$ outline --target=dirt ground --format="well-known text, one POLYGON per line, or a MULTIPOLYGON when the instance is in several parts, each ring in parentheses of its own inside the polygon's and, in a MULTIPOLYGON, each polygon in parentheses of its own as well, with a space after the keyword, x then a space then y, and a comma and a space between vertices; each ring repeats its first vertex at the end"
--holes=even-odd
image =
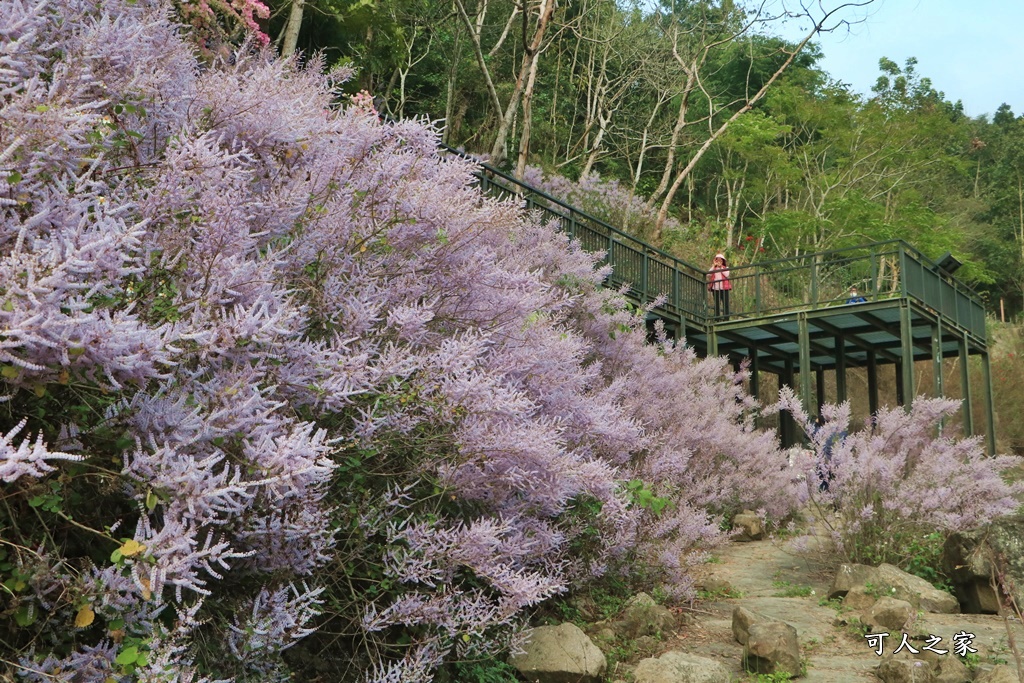
MULTIPOLYGON (((845 625, 842 620, 850 615, 825 602, 832 578, 832 571, 797 554, 784 541, 765 540, 745 543, 734 542, 716 552, 717 562, 706 564, 704 581, 726 581, 733 589, 726 594, 715 593, 708 600, 697 603, 687 618, 689 622, 664 642, 663 650, 678 650, 718 659, 734 672, 738 681, 751 680, 741 667, 742 648, 734 639, 731 629, 731 614, 736 605, 791 624, 797 629, 802 655, 806 661, 806 678, 799 679, 808 683, 853 683, 879 680, 873 673, 882 659, 855 626, 845 625)), ((941 636, 942 640, 934 648, 950 650, 944 657, 956 657, 952 647, 953 635, 962 631, 975 635, 971 645, 978 650, 977 656, 964 661, 978 671, 1002 663, 1014 666, 1014 656, 1009 645, 1006 624, 1001 616, 920 614, 910 633, 912 646, 922 650, 925 635, 941 636)), ((901 632, 883 640, 883 654, 888 654, 900 646, 901 632)), ((1010 625, 1018 645, 1024 648, 1024 628, 1014 620, 1010 625)))

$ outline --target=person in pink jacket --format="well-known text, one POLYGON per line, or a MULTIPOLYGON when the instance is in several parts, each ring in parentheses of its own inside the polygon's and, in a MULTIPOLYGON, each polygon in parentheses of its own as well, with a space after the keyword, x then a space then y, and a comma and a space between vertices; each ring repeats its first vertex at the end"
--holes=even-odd
POLYGON ((713 293, 715 308, 715 317, 729 318, 729 293, 732 287, 729 277, 728 265, 724 254, 718 253, 714 258, 712 266, 708 274, 708 290, 713 293))

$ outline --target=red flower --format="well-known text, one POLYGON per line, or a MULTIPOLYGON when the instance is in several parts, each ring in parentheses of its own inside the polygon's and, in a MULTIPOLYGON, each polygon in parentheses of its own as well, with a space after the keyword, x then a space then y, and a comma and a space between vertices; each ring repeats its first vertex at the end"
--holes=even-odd
POLYGON ((767 250, 763 247, 760 247, 759 250, 760 252, 764 252, 767 250))
POLYGON ((755 238, 753 236, 749 235, 746 237, 746 241, 751 241, 755 238))

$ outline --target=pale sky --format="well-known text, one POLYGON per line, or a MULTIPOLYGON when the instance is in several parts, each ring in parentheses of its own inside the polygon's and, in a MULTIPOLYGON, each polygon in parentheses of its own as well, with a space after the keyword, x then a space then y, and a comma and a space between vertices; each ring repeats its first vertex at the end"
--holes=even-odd
MULTIPOLYGON (((1018 117, 1024 112, 1024 0, 876 0, 863 8, 848 8, 835 15, 854 22, 818 38, 825 57, 818 63, 832 77, 850 85, 854 91, 868 96, 879 75, 878 62, 883 55, 903 67, 907 57, 916 57, 918 76, 930 78, 935 89, 942 92, 949 101, 961 100, 967 115, 993 114, 1000 103, 1007 102, 1018 117)), ((789 40, 802 38, 800 25, 791 22, 778 31, 789 40)), ((787 6, 796 7, 795 0, 784 0, 787 6)))

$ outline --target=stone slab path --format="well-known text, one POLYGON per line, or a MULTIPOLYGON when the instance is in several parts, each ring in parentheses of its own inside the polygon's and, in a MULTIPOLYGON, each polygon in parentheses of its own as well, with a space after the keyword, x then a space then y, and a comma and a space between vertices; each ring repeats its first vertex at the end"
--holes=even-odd
MULTIPOLYGON (((745 543, 734 542, 716 552, 717 562, 705 564, 703 581, 707 586, 724 580, 733 588, 728 596, 717 596, 697 604, 690 621, 664 643, 664 650, 679 650, 718 659, 735 673, 736 681, 750 680, 741 667, 742 647, 734 640, 731 628, 731 613, 737 605, 788 623, 797 629, 802 653, 807 661, 806 683, 856 683, 879 680, 873 673, 881 660, 859 630, 840 621, 846 617, 830 604, 819 604, 831 585, 831 572, 794 553, 784 541, 765 540, 745 543)), ((951 642, 954 634, 963 631, 975 634, 972 646, 978 649, 977 668, 986 669, 999 662, 1014 666, 1014 657, 1008 645, 1006 625, 1001 617, 992 615, 953 615, 920 614, 911 635, 935 634, 943 639, 936 648, 951 649, 947 657, 954 657, 951 642)), ((884 640, 884 654, 890 653, 900 645, 901 633, 884 640)), ((1018 645, 1024 648, 1024 630, 1019 623, 1011 623, 1018 645)), ((919 649, 924 643, 912 639, 911 644, 919 649)))

